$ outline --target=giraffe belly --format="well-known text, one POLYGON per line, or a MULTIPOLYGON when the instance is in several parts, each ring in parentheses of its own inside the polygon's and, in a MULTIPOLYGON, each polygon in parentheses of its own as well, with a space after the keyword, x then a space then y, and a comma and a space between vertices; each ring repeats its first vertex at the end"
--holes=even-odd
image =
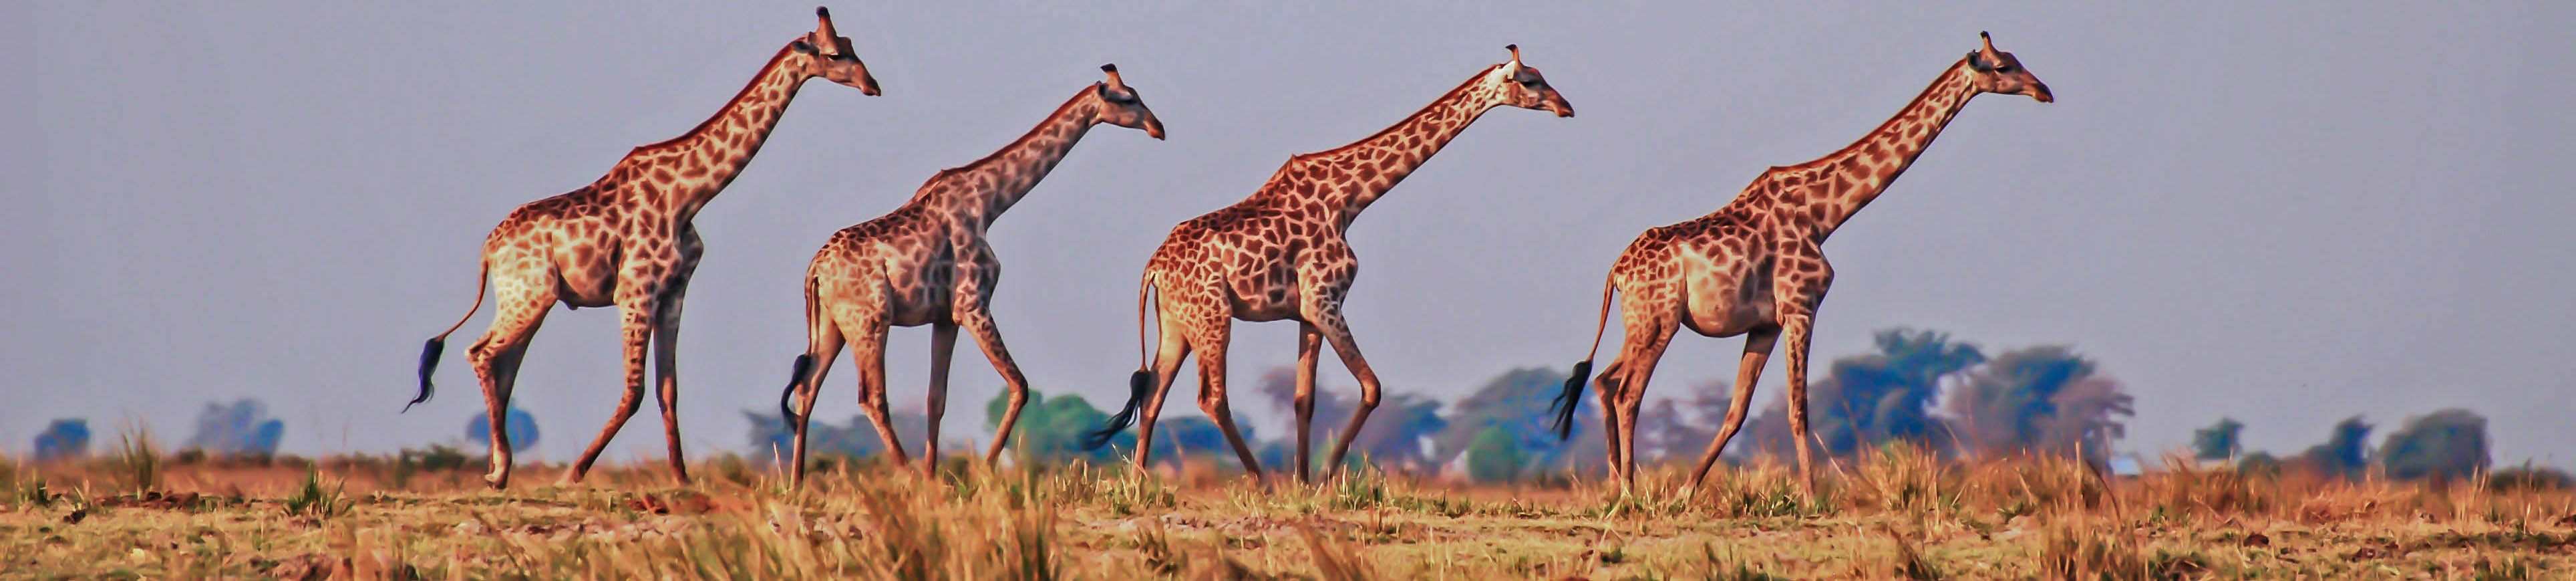
POLYGON ((1255 285, 1246 292, 1239 292, 1230 299, 1232 314, 1236 319, 1253 322, 1284 320, 1297 317, 1300 312, 1297 293, 1288 284, 1272 285, 1255 285))
POLYGON ((588 265, 576 264, 558 268, 556 273, 558 284, 557 292, 559 300, 571 307, 605 307, 613 304, 617 279, 615 265, 601 259, 598 264, 588 265))
POLYGON ((887 319, 891 326, 912 327, 935 323, 953 322, 951 308, 953 293, 948 289, 917 281, 908 281, 903 284, 890 284, 887 319))
POLYGON ((1776 324, 1777 314, 1768 285, 1723 284, 1711 280, 1694 282, 1689 287, 1686 324, 1695 332, 1710 337, 1729 337, 1776 324))

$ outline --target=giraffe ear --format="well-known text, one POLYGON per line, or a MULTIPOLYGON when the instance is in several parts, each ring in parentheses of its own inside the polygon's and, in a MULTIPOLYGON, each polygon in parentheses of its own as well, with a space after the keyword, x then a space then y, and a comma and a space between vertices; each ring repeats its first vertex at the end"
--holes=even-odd
POLYGON ((798 52, 811 55, 817 52, 816 47, 811 43, 809 39, 799 39, 790 44, 792 49, 798 52))
POLYGON ((1973 70, 1979 72, 1992 72, 1994 69, 1992 64, 1984 61, 1983 54, 1979 51, 1972 51, 1967 54, 1966 58, 1968 66, 1973 70))

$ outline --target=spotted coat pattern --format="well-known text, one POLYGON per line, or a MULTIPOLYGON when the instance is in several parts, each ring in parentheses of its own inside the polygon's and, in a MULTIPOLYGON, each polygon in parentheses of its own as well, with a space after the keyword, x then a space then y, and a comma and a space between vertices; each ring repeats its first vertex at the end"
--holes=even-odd
POLYGON ((986 237, 993 220, 1030 192, 1070 151, 1092 126, 1104 123, 1143 130, 1160 140, 1163 125, 1109 66, 1112 80, 1084 88, 1015 142, 972 164, 942 171, 925 183, 907 203, 886 215, 837 231, 812 259, 805 277, 809 349, 799 360, 787 392, 804 394, 798 409, 783 413, 794 423, 793 477, 800 482, 805 469, 807 427, 827 367, 846 345, 860 374, 861 406, 898 465, 907 462, 907 454, 894 433, 887 405, 883 356, 889 326, 933 326, 933 351, 924 472, 932 469, 939 455, 937 434, 946 403, 949 360, 960 328, 974 337, 1003 378, 1010 400, 985 459, 997 460, 1027 399, 1027 381, 1005 347, 990 308, 1002 269, 986 237))
MULTIPOLYGON (((1810 474, 1806 401, 1808 348, 1814 316, 1835 276, 1820 247, 1826 237, 1901 176, 1973 96, 1986 92, 2029 95, 2043 102, 2054 100, 2045 85, 2020 67, 2013 55, 1992 50, 1991 44, 1950 66, 1910 103, 1869 134, 1839 151, 1806 163, 1767 169, 1726 206, 1700 218, 1644 231, 1616 260, 1605 282, 1601 311, 1605 324, 1615 295, 1626 336, 1618 356, 1602 370, 1596 382, 1603 412, 1611 472, 1625 484, 1633 480, 1636 420, 1652 370, 1680 328, 1711 337, 1747 336, 1728 416, 1692 475, 1694 490, 1743 421, 1758 375, 1777 343, 1787 340, 1788 408, 1802 475, 1810 474)), ((1570 415, 1590 361, 1579 364, 1558 411, 1570 415)))
MULTIPOLYGON (((1140 311, 1149 292, 1160 318, 1160 348, 1148 352, 1123 419, 1142 410, 1135 464, 1142 471, 1149 459, 1156 417, 1184 358, 1197 352, 1202 388, 1199 405, 1218 425, 1243 464, 1258 479, 1260 467, 1234 425, 1226 393, 1225 367, 1232 320, 1259 321, 1296 320, 1302 325, 1296 394, 1297 458, 1308 458, 1314 373, 1322 345, 1330 344, 1360 384, 1361 395, 1355 412, 1339 435, 1325 466, 1337 470, 1352 439, 1380 398, 1380 383, 1360 352, 1341 309, 1358 271, 1357 258, 1343 234, 1358 214, 1423 164, 1486 111, 1503 105, 1572 115, 1573 109, 1534 68, 1520 65, 1516 48, 1513 61, 1488 67, 1401 122, 1345 147, 1291 157, 1255 194, 1235 204, 1178 224, 1152 255, 1141 279, 1140 311)), ((1309 479, 1307 462, 1298 462, 1299 479, 1309 479)))
MULTIPOLYGON (((509 213, 485 239, 481 266, 491 285, 495 312, 491 327, 467 352, 481 382, 492 421, 489 486, 506 488, 512 457, 503 418, 526 347, 552 306, 559 302, 574 308, 616 306, 620 309, 625 369, 624 397, 605 427, 561 480, 567 484, 579 482, 615 433, 635 413, 644 394, 646 347, 654 347, 659 399, 669 450, 669 465, 678 479, 687 482, 677 423, 676 337, 686 288, 704 248, 691 223, 695 213, 724 189, 755 155, 804 81, 818 76, 877 95, 877 84, 849 48, 849 40, 834 34, 828 14, 818 9, 818 30, 787 44, 716 114, 679 137, 633 149, 603 177, 574 191, 521 205, 509 213)), ((429 342, 423 356, 420 402, 430 397, 430 375, 449 328, 429 342)))

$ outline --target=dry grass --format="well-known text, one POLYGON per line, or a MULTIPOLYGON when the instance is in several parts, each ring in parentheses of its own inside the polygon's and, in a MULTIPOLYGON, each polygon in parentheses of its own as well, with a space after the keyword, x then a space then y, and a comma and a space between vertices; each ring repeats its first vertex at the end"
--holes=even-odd
POLYGON ((0 577, 571 578, 1456 578, 2108 578, 2566 578, 2576 569, 2576 493, 2456 483, 2445 487, 2243 474, 2174 462, 2167 471, 2132 480, 2106 480, 2077 463, 2051 458, 2005 458, 1962 464, 1899 448, 1844 461, 1845 471, 1804 494, 1786 468, 1766 463, 1721 470, 1704 491, 1684 491, 1678 470, 1652 471, 1629 498, 1596 481, 1553 486, 1450 486, 1365 471, 1317 487, 1263 487, 1199 467, 1171 480, 1079 466, 991 470, 953 461, 932 479, 863 462, 838 462, 792 492, 774 474, 735 457, 706 460, 699 484, 680 488, 651 465, 602 469, 589 487, 524 486, 499 493, 478 488, 479 462, 347 456, 319 461, 165 457, 139 444, 109 458, 42 467, 0 460, 0 577))

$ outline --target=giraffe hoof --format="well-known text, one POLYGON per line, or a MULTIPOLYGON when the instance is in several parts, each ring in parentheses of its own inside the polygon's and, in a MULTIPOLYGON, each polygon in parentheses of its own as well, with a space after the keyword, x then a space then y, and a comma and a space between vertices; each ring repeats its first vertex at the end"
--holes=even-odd
POLYGON ((503 490, 507 488, 508 474, 493 473, 487 474, 482 478, 492 490, 503 490))

